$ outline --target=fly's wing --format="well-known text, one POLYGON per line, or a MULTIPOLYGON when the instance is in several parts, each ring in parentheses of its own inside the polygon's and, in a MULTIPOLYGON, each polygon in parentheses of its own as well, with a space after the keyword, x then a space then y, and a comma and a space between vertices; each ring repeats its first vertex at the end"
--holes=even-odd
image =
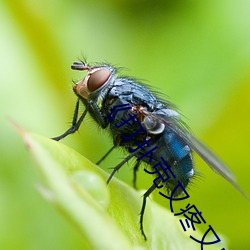
POLYGON ((155 120, 158 120, 158 122, 163 124, 167 127, 173 131, 183 140, 210 166, 213 170, 224 178, 236 188, 243 195, 248 199, 248 197, 236 183, 236 179, 232 172, 228 168, 216 155, 201 142, 191 134, 180 119, 177 112, 169 109, 165 109, 160 111, 151 113, 155 120))
MULTIPOLYGON (((204 161, 217 173, 223 177, 237 189, 243 195, 248 199, 248 198, 241 188, 237 185, 235 176, 233 174, 225 164, 209 149, 201 142, 196 138, 190 134, 186 134, 181 136, 187 143, 204 161)), ((176 132, 179 134, 177 131, 176 132)))

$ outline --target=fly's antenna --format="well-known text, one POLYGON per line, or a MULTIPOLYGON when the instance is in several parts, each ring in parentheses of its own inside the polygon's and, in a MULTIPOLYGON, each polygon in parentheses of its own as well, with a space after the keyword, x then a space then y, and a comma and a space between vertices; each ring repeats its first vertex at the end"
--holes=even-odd
POLYGON ((87 63, 81 62, 76 61, 72 63, 74 64, 71 65, 71 69, 76 70, 89 70, 90 68, 87 63))

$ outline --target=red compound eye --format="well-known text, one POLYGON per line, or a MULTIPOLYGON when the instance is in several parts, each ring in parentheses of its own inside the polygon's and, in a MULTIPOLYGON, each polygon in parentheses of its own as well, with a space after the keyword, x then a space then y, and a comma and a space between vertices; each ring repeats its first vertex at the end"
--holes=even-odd
POLYGON ((92 92, 98 89, 99 88, 107 81, 110 76, 111 72, 107 69, 103 68, 103 69, 98 70, 93 73, 90 75, 88 80, 87 85, 89 91, 92 92))

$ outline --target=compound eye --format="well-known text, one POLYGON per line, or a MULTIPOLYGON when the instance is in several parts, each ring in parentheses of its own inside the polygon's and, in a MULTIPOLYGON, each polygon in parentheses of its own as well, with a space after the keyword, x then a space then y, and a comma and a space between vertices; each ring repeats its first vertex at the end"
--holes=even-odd
POLYGON ((88 80, 87 85, 89 91, 92 92, 96 90, 102 86, 108 79, 110 76, 111 72, 107 69, 103 68, 103 69, 98 70, 94 72, 91 74, 90 75, 88 80))

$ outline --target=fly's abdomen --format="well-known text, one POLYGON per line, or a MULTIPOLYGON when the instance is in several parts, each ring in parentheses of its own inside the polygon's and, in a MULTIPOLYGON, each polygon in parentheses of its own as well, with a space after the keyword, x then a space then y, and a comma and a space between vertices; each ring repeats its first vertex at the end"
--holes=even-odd
MULTIPOLYGON (((151 160, 149 154, 142 158, 141 158, 143 154, 140 152, 137 157, 142 159, 145 162, 151 165, 151 167, 158 171, 157 176, 158 179, 160 173, 164 180, 160 185, 164 185, 168 192, 171 193, 175 188, 178 184, 179 180, 185 189, 188 185, 192 176, 194 175, 193 163, 191 151, 189 146, 182 140, 172 131, 166 128, 163 133, 155 140, 153 146, 152 144, 150 148, 146 148, 144 154, 150 151, 150 149, 157 147, 154 151, 151 160)), ((173 196, 179 196, 182 192, 182 188, 176 190, 173 196)))
MULTIPOLYGON (((182 140, 171 130, 167 129, 166 128, 163 134, 163 142, 165 146, 166 149, 165 153, 167 159, 168 157, 168 162, 167 162, 170 166, 175 178, 174 177, 170 175, 171 177, 166 185, 168 190, 172 191, 178 185, 178 181, 180 181, 183 187, 186 188, 190 182, 190 178, 194 175, 193 163, 191 151, 189 146, 182 140)), ((174 196, 178 196, 182 191, 177 189, 175 194, 174 195, 174 196)), ((164 156, 164 152, 160 152, 163 154, 164 156)))

